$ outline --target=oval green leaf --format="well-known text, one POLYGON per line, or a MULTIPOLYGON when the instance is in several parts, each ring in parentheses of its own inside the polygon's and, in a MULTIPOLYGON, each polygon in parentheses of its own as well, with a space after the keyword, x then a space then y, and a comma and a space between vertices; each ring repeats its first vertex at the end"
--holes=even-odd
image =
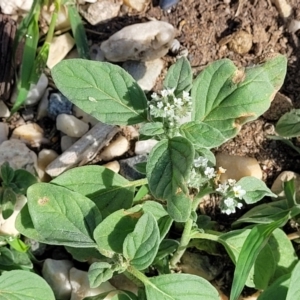
POLYGON ((289 112, 284 114, 278 121, 275 128, 276 132, 280 135, 284 137, 290 138, 299 136, 300 134, 300 109, 293 109, 293 110, 289 112))
POLYGON ((110 124, 126 125, 139 123, 147 120, 147 100, 145 94, 136 82, 125 70, 118 66, 105 62, 100 62, 77 59, 63 60, 53 68, 51 73, 54 81, 59 90, 73 103, 81 109, 92 116, 101 121, 110 124))

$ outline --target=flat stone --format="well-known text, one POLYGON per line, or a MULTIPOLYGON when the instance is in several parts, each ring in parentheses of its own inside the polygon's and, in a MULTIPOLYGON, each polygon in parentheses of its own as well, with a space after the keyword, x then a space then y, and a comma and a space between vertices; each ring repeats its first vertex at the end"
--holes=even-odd
POLYGON ((37 158, 36 154, 32 151, 22 142, 18 140, 12 139, 11 140, 5 141, 0 145, 0 166, 7 161, 13 169, 17 170, 18 169, 24 169, 30 172, 34 175, 36 175, 38 170, 37 163, 37 158))
POLYGON ((255 158, 236 156, 234 156, 222 153, 218 153, 216 156, 216 168, 221 167, 227 170, 225 173, 221 175, 220 180, 221 182, 225 182, 229 179, 234 179, 237 181, 241 179, 242 177, 251 176, 255 177, 262 180, 262 171, 258 162, 255 158))
POLYGON ((38 124, 34 123, 30 123, 28 124, 22 125, 14 129, 12 133, 11 139, 15 139, 23 141, 23 142, 32 147, 39 147, 42 143, 46 141, 44 137, 44 132, 43 130, 38 124))
POLYGON ((129 148, 129 143, 127 139, 124 136, 120 135, 105 148, 104 148, 99 157, 100 159, 105 161, 109 161, 116 157, 118 157, 124 154, 129 148))
POLYGON ((74 46, 75 45, 75 41, 71 35, 68 32, 53 38, 50 47, 47 63, 48 68, 51 69, 65 57, 68 53, 74 46))
POLYGON ((300 175, 292 171, 282 171, 277 177, 273 183, 271 189, 272 192, 278 196, 279 197, 272 199, 275 200, 280 200, 285 198, 285 195, 283 187, 284 183, 290 180, 294 179, 295 185, 296 198, 298 203, 300 203, 300 175))
POLYGON ((155 59, 155 60, 143 62, 141 61, 130 61, 124 62, 122 66, 137 82, 142 89, 146 91, 150 91, 154 87, 157 80, 163 68, 164 64, 162 60, 160 59, 155 59))
POLYGON ((125 159, 119 161, 120 167, 120 172, 119 172, 121 175, 129 180, 137 180, 143 178, 145 178, 145 174, 140 173, 135 167, 135 165, 139 163, 146 162, 147 160, 147 156, 145 155, 140 155, 125 159))
POLYGON ((42 270, 43 277, 53 290, 56 299, 65 300, 69 300, 71 295, 72 290, 69 278, 69 274, 70 270, 73 266, 72 262, 68 260, 56 260, 47 258, 44 262, 42 270))
POLYGON ((61 141, 60 145, 61 147, 61 151, 64 152, 75 143, 78 139, 79 138, 70 137, 66 135, 61 137, 61 141))
POLYGON ((66 114, 61 114, 57 116, 56 121, 56 129, 60 131, 71 137, 73 137, 78 138, 82 136, 87 132, 89 128, 88 124, 76 118, 75 116, 66 114))
POLYGON ((119 130, 117 126, 108 125, 100 122, 93 127, 82 137, 70 147, 61 155, 51 163, 47 166, 46 171, 51 177, 55 177, 59 175, 65 171, 74 167, 83 165, 90 161, 97 155, 99 151, 107 145, 119 130))
POLYGON ((108 61, 119 62, 131 60, 144 61, 152 60, 163 57, 169 50, 176 34, 176 29, 169 23, 161 21, 148 21, 150 22, 136 24, 125 27, 113 35, 101 44, 101 49, 108 61))

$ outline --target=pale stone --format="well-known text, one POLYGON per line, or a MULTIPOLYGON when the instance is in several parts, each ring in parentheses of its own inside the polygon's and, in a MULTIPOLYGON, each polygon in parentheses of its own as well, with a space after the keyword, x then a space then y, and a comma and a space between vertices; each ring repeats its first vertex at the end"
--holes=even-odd
POLYGON ((39 172, 39 176, 41 180, 41 181, 46 182, 44 181, 49 181, 50 178, 45 172, 46 167, 53 161, 58 157, 58 153, 51 149, 43 149, 38 153, 37 164, 38 162, 39 172))
POLYGON ((271 0, 271 1, 276 7, 281 17, 286 18, 287 18, 291 15, 292 11, 292 8, 290 4, 288 4, 286 0, 271 0))
POLYGON ((19 194, 17 197, 16 203, 15 205, 13 214, 8 218, 5 221, 3 218, 1 213, 0 216, 0 233, 1 235, 5 235, 14 236, 19 235, 19 233, 15 226, 15 222, 17 217, 19 213, 26 203, 27 202, 27 198, 23 195, 19 194))
POLYGON ((13 169, 17 170, 18 169, 24 169, 30 172, 35 175, 38 169, 37 164, 37 157, 35 153, 26 147, 24 143, 18 140, 12 139, 13 140, 4 141, 0 146, 0 166, 7 161, 13 169))
POLYGON ((98 120, 89 114, 85 113, 85 112, 75 105, 73 105, 73 112, 74 116, 75 116, 79 119, 88 124, 92 124, 90 125, 95 126, 98 122, 99 124, 99 120, 98 120))
MULTIPOLYGON (((61 5, 59 11, 57 15, 57 18, 55 26, 56 31, 61 30, 59 31, 64 31, 70 28, 71 27, 70 22, 68 15, 67 7, 65 5, 61 5)), ((47 6, 44 6, 41 12, 42 18, 46 21, 49 26, 53 15, 53 11, 54 7, 50 6, 50 8, 48 11, 47 6)))
MULTIPOLYGON (((98 295, 102 293, 103 293, 115 290, 115 289, 108 281, 101 284, 99 287, 95 288, 90 288, 87 272, 82 271, 72 267, 69 273, 70 275, 70 281, 72 289, 71 295, 71 299, 69 300, 81 300, 86 297, 98 295)), ((107 296, 103 300, 108 300, 112 298, 107 296)))
POLYGON ((295 19, 292 19, 289 24, 288 29, 290 33, 294 33, 298 31, 300 28, 300 21, 295 19))
POLYGON ((120 170, 120 165, 118 161, 112 161, 110 162, 109 162, 103 165, 103 167, 105 167, 113 171, 113 172, 118 173, 120 170))
MULTIPOLYGON (((37 83, 36 84, 32 84, 30 85, 30 89, 27 96, 25 101, 25 105, 34 105, 38 103, 42 97, 48 85, 48 80, 47 76, 43 73, 42 73, 37 83)), ((18 94, 17 90, 16 86, 11 97, 11 102, 14 103, 16 102, 18 94)))
POLYGON ((67 55, 65 58, 66 59, 71 59, 80 58, 79 54, 78 53, 77 48, 73 48, 67 55))
POLYGON ((273 183, 272 188, 271 186, 271 191, 279 197, 275 198, 273 199, 275 200, 285 199, 285 195, 283 187, 284 182, 294 179, 295 185, 296 198, 298 203, 300 203, 300 175, 292 171, 283 171, 283 172, 279 174, 273 183))
POLYGON ((66 114, 61 114, 57 116, 56 121, 56 126, 57 130, 61 131, 67 135, 71 137, 78 137, 76 138, 83 136, 89 129, 89 125, 82 121, 76 118, 75 116, 66 114))
POLYGON ((139 12, 144 11, 148 5, 150 1, 148 0, 124 0, 124 4, 138 11, 139 12))
POLYGON ((71 290, 72 290, 69 278, 69 274, 70 270, 73 266, 72 262, 68 260, 56 260, 47 258, 44 262, 42 270, 42 275, 43 277, 52 289, 54 293, 56 299, 65 300, 69 300, 71 296, 71 290))
POLYGON ((49 94, 52 89, 51 88, 47 88, 45 92, 42 97, 41 101, 39 103, 37 111, 37 120, 39 120, 47 116, 48 114, 49 95, 49 94))
POLYGON ((22 141, 28 145, 32 146, 33 147, 37 147, 41 145, 45 140, 44 136, 44 132, 43 130, 38 124, 34 123, 30 123, 28 124, 22 125, 14 129, 13 133, 12 134, 11 139, 17 139, 22 141))
POLYGON ((80 7, 80 12, 88 22, 92 25, 96 25, 99 23, 107 21, 114 18, 118 16, 122 2, 121 0, 113 0, 115 1, 107 0, 103 0, 93 3, 87 7, 87 10, 83 9, 86 7, 80 7))
POLYGON ((6 118, 10 116, 10 111, 6 105, 1 99, 0 101, 0 117, 2 118, 6 118))
POLYGON ((47 66, 51 69, 59 62, 64 58, 73 47, 75 44, 75 42, 73 38, 68 32, 57 37, 54 37, 51 43, 47 62, 47 66))
POLYGON ((139 155, 144 154, 149 154, 152 149, 158 142, 159 141, 152 139, 148 139, 150 140, 145 140, 136 142, 135 147, 135 154, 139 155))
POLYGON ((139 61, 130 61, 123 63, 122 67, 134 78, 142 89, 148 91, 152 90, 164 66, 162 59, 155 59, 155 60, 143 62, 139 61))
POLYGON ((0 144, 8 139, 9 128, 7 123, 5 123, 1 122, 0 125, 0 144))
POLYGON ((143 61, 152 60, 163 57, 167 53, 173 42, 177 30, 169 23, 161 21, 148 21, 150 22, 136 24, 125 27, 113 35, 101 44, 101 49, 108 61, 118 62, 130 60, 141 60, 143 61))
POLYGON ((47 167, 46 171, 51 177, 55 177, 59 175, 65 171, 74 167, 84 165, 95 158, 99 151, 103 149, 111 140, 116 134, 119 130, 117 126, 108 125, 100 122, 93 127, 82 137, 64 152, 47 167))
POLYGON ((220 178, 221 182, 224 182, 230 179, 240 180, 242 177, 251 176, 255 177, 262 180, 262 171, 260 166, 255 158, 236 156, 234 156, 222 153, 218 153, 216 156, 216 168, 221 167, 227 170, 220 178))
POLYGON ((64 152, 74 144, 78 139, 78 138, 71 137, 67 136, 62 136, 61 138, 61 142, 60 144, 62 153, 63 152, 64 152))
POLYGON ((124 154, 129 148, 129 143, 127 139, 123 136, 121 135, 118 137, 107 146, 99 156, 101 160, 107 161, 111 160, 116 157, 118 157, 124 154))
POLYGON ((15 1, 9 0, 0 0, 0 4, 1 12, 4 14, 12 15, 16 14, 20 11, 24 12, 28 12, 31 8, 33 3, 33 0, 13 0, 15 1))

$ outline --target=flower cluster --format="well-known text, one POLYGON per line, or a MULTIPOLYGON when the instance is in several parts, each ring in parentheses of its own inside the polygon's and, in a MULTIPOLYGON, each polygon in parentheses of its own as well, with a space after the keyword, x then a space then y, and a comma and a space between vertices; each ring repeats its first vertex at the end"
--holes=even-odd
POLYGON ((170 127, 173 127, 177 125, 182 117, 185 117, 191 110, 192 102, 188 92, 184 91, 183 90, 182 97, 176 97, 174 93, 175 89, 163 89, 160 94, 154 93, 151 96, 151 100, 149 103, 149 111, 150 115, 156 118, 158 117, 162 118, 166 120, 170 127))
POLYGON ((219 184, 217 189, 215 190, 223 196, 223 198, 220 205, 221 211, 222 213, 226 213, 228 215, 236 212, 236 208, 240 209, 243 205, 242 203, 237 200, 242 200, 244 195, 246 194, 246 191, 242 189, 242 187, 238 185, 236 185, 236 181, 232 179, 229 179, 226 183, 220 184, 219 184))

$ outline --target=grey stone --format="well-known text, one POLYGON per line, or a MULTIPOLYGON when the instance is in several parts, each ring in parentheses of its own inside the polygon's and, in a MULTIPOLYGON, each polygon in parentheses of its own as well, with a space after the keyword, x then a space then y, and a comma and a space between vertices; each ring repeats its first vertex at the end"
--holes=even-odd
POLYGON ((60 93, 52 93, 50 96, 48 106, 48 115, 51 119, 55 120, 58 115, 61 114, 67 114, 72 115, 72 108, 73 104, 63 95, 60 93))
POLYGON ((140 173, 135 167, 135 165, 139 163, 146 162, 147 160, 147 156, 145 155, 140 155, 125 159, 119 161, 120 167, 120 172, 119 172, 121 175, 129 180, 137 180, 143 178, 145 178, 145 174, 140 173))

